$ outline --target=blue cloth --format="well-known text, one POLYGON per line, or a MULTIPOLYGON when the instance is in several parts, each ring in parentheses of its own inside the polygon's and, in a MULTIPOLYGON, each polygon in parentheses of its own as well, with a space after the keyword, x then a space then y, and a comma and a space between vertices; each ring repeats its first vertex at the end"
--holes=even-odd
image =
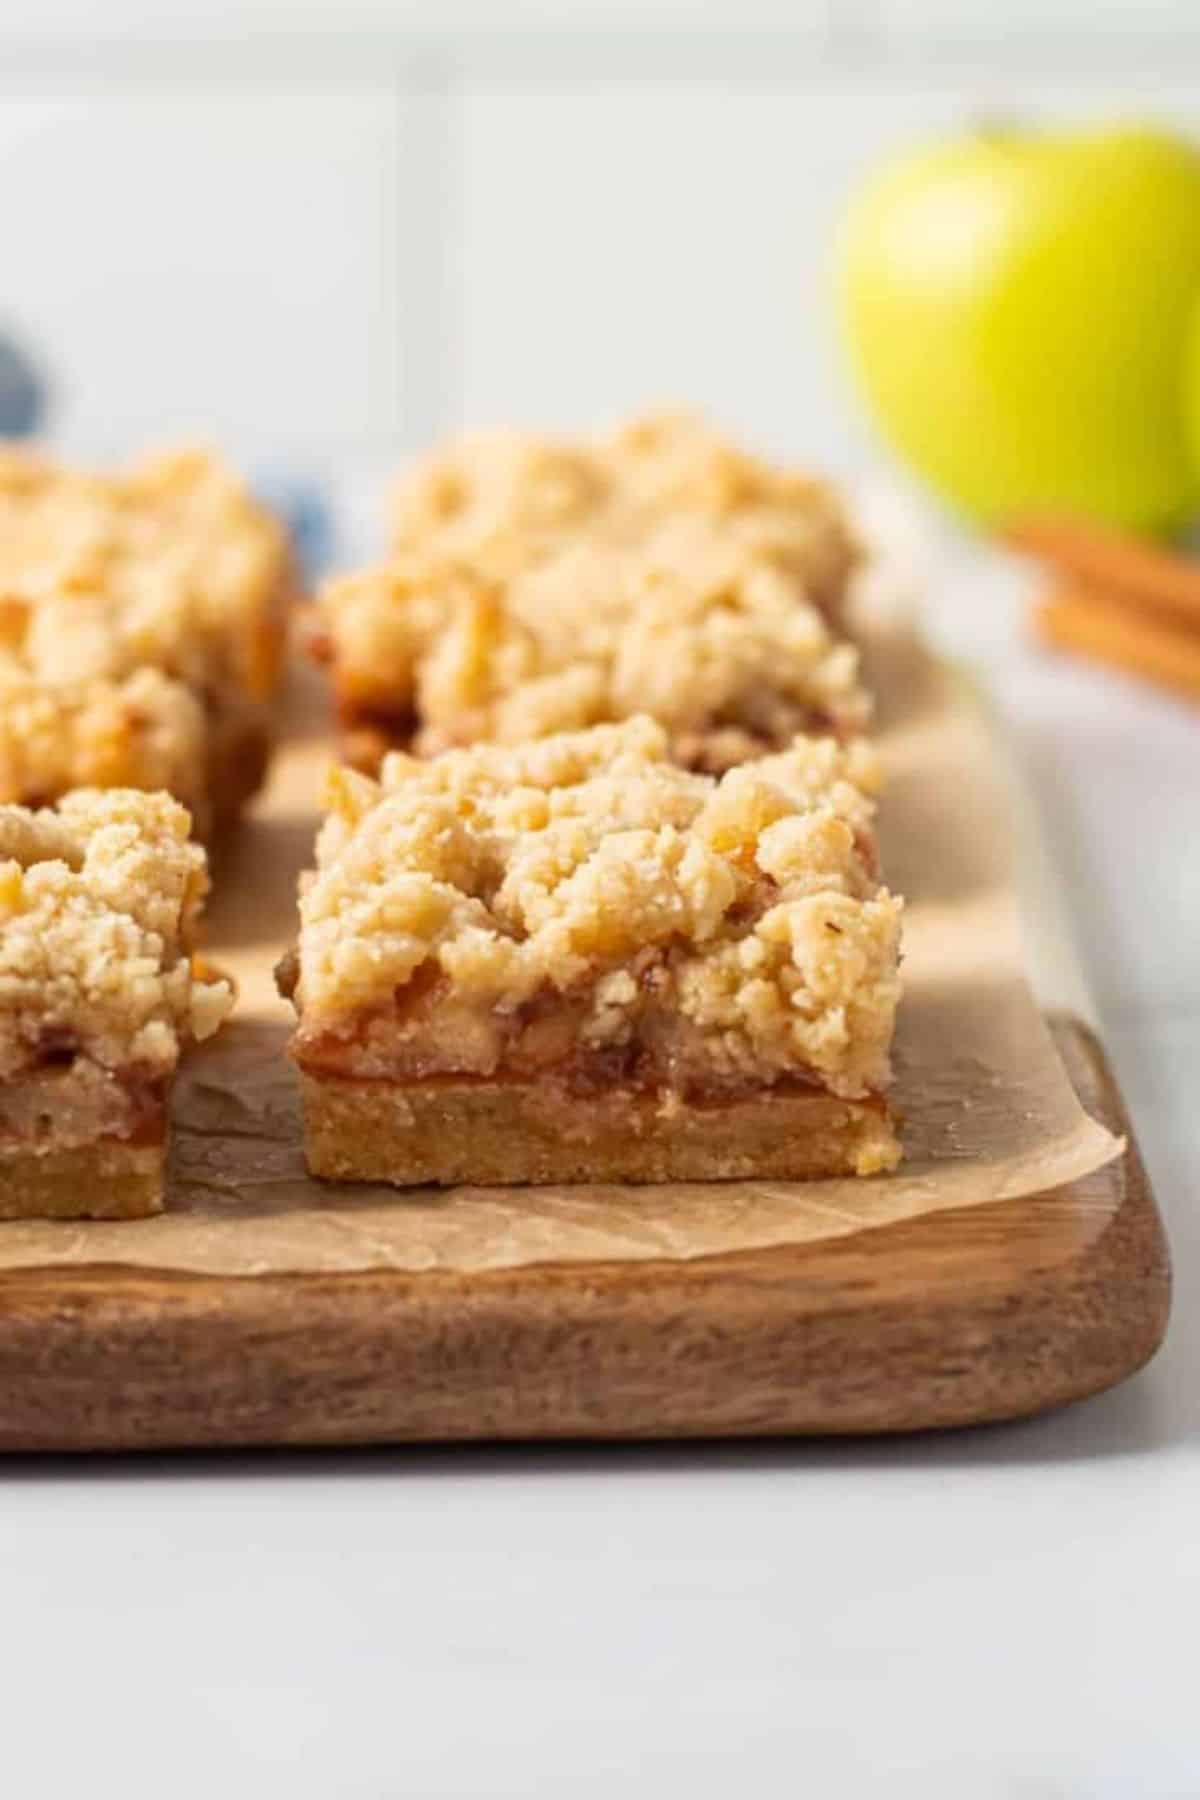
POLYGON ((29 437, 42 428, 45 419, 47 395, 46 384, 32 360, 17 342, 7 335, 0 337, 0 437, 17 438, 29 437))
POLYGON ((282 519, 290 534, 305 582, 311 585, 328 571, 334 554, 334 518, 328 497, 316 480, 278 475, 264 475, 255 478, 252 485, 257 496, 282 519))

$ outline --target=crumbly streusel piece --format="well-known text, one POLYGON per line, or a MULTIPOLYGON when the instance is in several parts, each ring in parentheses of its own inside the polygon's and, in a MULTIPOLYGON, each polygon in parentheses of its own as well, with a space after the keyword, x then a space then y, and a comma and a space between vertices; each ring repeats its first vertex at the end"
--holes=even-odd
POLYGON ((704 1178, 874 1172, 894 1165, 899 1153, 883 1099, 897 997, 900 903, 876 882, 871 829, 875 760, 867 746, 811 739, 717 779, 677 767, 660 726, 642 718, 508 748, 485 744, 425 761, 391 755, 378 783, 346 769, 332 776, 314 871, 304 886, 294 994, 300 1021, 292 1049, 304 1077, 307 1152, 315 1174, 415 1182, 704 1178))
MULTIPOLYGON (((217 460, 197 452, 157 457, 124 474, 98 475, 67 468, 16 450, 0 454, 0 690, 41 688, 71 722, 84 705, 93 716, 107 705, 109 736, 123 733, 131 704, 127 684, 150 669, 188 691, 169 703, 161 680, 150 709, 159 746, 144 766, 141 741, 118 765, 118 780, 129 785, 159 786, 156 774, 170 764, 170 789, 203 814, 231 815, 261 777, 283 647, 284 613, 293 577, 284 530, 217 460), (176 768, 185 751, 182 735, 166 751, 162 722, 168 710, 178 727, 189 701, 201 714, 186 725, 188 770, 181 781, 176 768)), ((70 761, 63 754, 30 771, 24 787, 0 782, 0 799, 33 802, 66 791, 54 765, 70 761)))
POLYGON ((133 787, 146 791, 167 790, 189 808, 198 835, 209 834, 207 779, 208 723, 202 704, 185 684, 148 667, 116 680, 100 678, 48 683, 8 671, 0 660, 0 798, 18 796, 27 804, 37 804, 81 787, 133 787))
POLYGON ((506 577, 538 560, 565 539, 587 534, 634 542, 669 518, 690 517, 717 523, 730 538, 775 563, 811 601, 830 613, 840 609, 859 554, 843 508, 831 488, 809 475, 781 468, 745 452, 691 414, 666 412, 634 420, 607 437, 571 442, 515 432, 471 433, 422 460, 398 483, 393 510, 395 549, 467 558, 490 574, 506 577))
POLYGON ((228 983, 197 976, 190 955, 195 922, 208 886, 204 852, 190 840, 187 811, 166 794, 124 790, 77 790, 50 811, 0 805, 0 1217, 135 1217, 161 1208, 169 1088, 183 1045, 215 1031, 233 1004, 228 983))
POLYGON ((687 766, 717 771, 790 742, 800 731, 847 733, 864 725, 870 708, 858 678, 858 650, 833 636, 821 611, 803 599, 777 564, 707 519, 682 514, 631 545, 586 538, 548 551, 542 560, 499 581, 477 565, 409 554, 386 566, 331 582, 321 596, 322 650, 332 664, 351 760, 371 769, 387 744, 411 745, 420 755, 475 741, 514 743, 649 712, 665 727, 673 757, 687 766))

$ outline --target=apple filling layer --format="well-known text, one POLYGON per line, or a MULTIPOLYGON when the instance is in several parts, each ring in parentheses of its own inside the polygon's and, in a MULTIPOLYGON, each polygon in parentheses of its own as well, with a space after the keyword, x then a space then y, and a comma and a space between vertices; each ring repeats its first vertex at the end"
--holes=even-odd
POLYGON ((12 1151, 22 1147, 35 1150, 51 1141, 59 1148, 76 1148, 102 1140, 141 1143, 161 1142, 164 1134, 167 1085, 164 1076, 135 1066, 113 1071, 81 1056, 61 1056, 32 1067, 0 1083, 0 1151, 12 1151))
POLYGON ((469 1002, 454 993, 446 979, 421 971, 397 996, 392 1008, 347 1022, 343 1031, 298 1029, 293 1042, 294 1059, 309 1074, 364 1080, 420 1082, 449 1078, 556 1083, 564 1095, 585 1098, 613 1088, 654 1099, 667 1111, 681 1099, 701 1105, 763 1092, 764 1087, 824 1089, 817 1071, 798 1065, 785 1071, 764 1069, 723 1034, 706 1032, 679 1011, 669 964, 648 951, 627 974, 618 971, 584 996, 547 992, 509 1012, 469 1002), (626 1000, 629 985, 639 990, 635 1005, 626 1000))

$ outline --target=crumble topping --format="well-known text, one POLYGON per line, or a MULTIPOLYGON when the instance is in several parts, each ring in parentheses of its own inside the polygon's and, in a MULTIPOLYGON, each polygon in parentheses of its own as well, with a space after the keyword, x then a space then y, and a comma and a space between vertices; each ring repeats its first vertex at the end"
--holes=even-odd
POLYGON ((140 1080, 164 1077, 175 1068, 182 1040, 211 1036, 233 1006, 228 982, 198 978, 189 960, 194 924, 208 886, 204 852, 189 840, 187 811, 167 795, 124 790, 79 790, 65 797, 54 811, 0 805, 0 1082, 38 1075, 50 1058, 65 1058, 83 1089, 100 1072, 136 1071, 140 1080))
POLYGON ((382 568, 336 580, 322 594, 321 609, 347 714, 416 716, 414 747, 421 755, 477 740, 514 743, 649 712, 665 725, 677 761, 718 770, 810 729, 848 731, 865 724, 870 707, 858 680, 858 652, 832 636, 824 618, 774 562, 706 519, 682 517, 661 525, 635 546, 590 540, 560 548, 501 582, 478 566, 410 555, 382 568))
POLYGON ((149 665, 185 679, 199 690, 229 680, 261 700, 272 690, 278 656, 276 611, 288 580, 289 555, 283 526, 251 498, 235 475, 214 457, 193 449, 154 457, 124 473, 98 474, 69 468, 11 448, 0 455, 0 669, 48 681, 118 678, 149 665))
POLYGON ((45 683, 6 670, 0 660, 0 801, 49 799, 77 787, 131 787, 168 790, 188 806, 200 832, 207 828, 204 780, 208 742, 207 722, 200 702, 184 684, 148 667, 118 680, 98 679, 45 683))
POLYGON ((379 782, 343 768, 330 776, 316 862, 301 898, 298 1057, 331 1036, 356 1043, 356 1073, 385 1073, 399 1043, 415 1067, 493 1073, 508 1056, 531 1056, 530 1034, 550 1032, 550 1053, 616 1051, 637 1039, 686 1081, 767 1083, 793 1075, 815 1078, 837 1094, 857 1098, 885 1084, 897 988, 900 902, 875 884, 870 836, 878 764, 866 744, 807 739, 717 780, 673 765, 663 729, 645 717, 515 747, 481 745, 424 762, 398 753, 386 758, 379 782), (554 1008, 568 1010, 572 1046, 554 1032, 554 1008))
POLYGON ((396 486, 393 511, 393 543, 396 550, 472 557, 494 574, 507 574, 533 560, 556 541, 598 524, 613 503, 612 476, 592 449, 509 430, 475 431, 422 458, 396 486))
POLYGON ((838 607, 859 554, 850 527, 833 490, 813 477, 774 466, 737 448, 701 420, 684 412, 662 412, 635 420, 605 438, 572 442, 513 432, 472 433, 423 460, 398 484, 394 504, 394 547, 470 558, 489 573, 503 578, 539 559, 565 537, 592 534, 634 541, 669 517, 692 516, 720 522, 727 535, 778 564, 818 605, 838 607))

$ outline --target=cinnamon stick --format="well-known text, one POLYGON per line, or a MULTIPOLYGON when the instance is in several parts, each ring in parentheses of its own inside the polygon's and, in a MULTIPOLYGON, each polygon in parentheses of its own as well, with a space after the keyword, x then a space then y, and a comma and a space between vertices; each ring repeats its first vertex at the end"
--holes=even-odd
POLYGON ((1034 631, 1042 642, 1052 647, 1074 651, 1105 666, 1142 677, 1200 705, 1200 630, 1138 610, 1113 593, 1071 585, 1054 591, 1036 606, 1033 616, 1034 631))
POLYGON ((1146 611, 1200 629, 1200 562, 1137 538, 1098 526, 1050 518, 1019 521, 1003 533, 1004 540, 1012 547, 1040 558, 1070 582, 1119 593, 1146 611))

